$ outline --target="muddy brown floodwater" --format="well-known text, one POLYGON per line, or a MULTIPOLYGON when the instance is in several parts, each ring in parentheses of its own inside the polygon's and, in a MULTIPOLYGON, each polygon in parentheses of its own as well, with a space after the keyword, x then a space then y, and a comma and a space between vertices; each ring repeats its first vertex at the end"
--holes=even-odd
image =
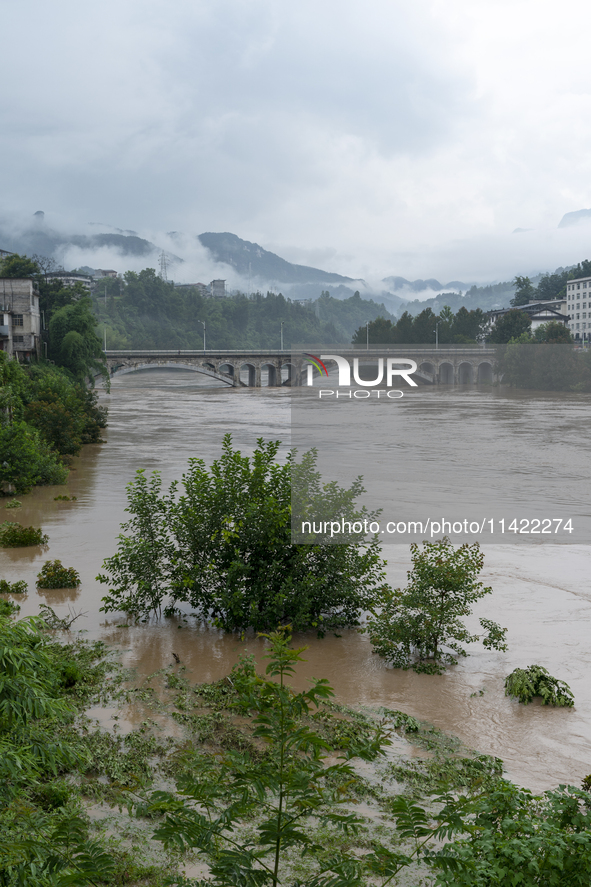
MULTIPOLYGON (((518 783, 539 791, 564 783, 578 784, 591 770, 591 584, 591 545, 554 545, 548 544, 486 546, 484 580, 495 592, 479 603, 475 617, 486 616, 509 628, 507 653, 487 652, 475 644, 470 656, 443 676, 428 676, 389 669, 373 652, 366 636, 352 631, 318 640, 313 634, 295 638, 310 647, 297 679, 303 685, 311 676, 329 678, 340 701, 353 705, 397 707, 461 738, 468 746, 504 759, 508 776, 518 783), (577 703, 573 710, 544 708, 535 703, 525 707, 504 696, 503 679, 515 667, 538 663, 571 685, 577 703)), ((40 488, 21 498, 22 509, 3 511, 3 518, 42 527, 50 538, 48 550, 32 549, 0 550, 0 578, 27 580, 30 592, 22 602, 21 616, 37 613, 40 603, 48 603, 61 615, 82 610, 86 615, 75 623, 90 638, 99 638, 120 650, 123 663, 137 670, 138 679, 172 662, 175 652, 196 682, 214 680, 226 674, 245 648, 262 660, 263 642, 252 637, 243 642, 213 629, 174 619, 140 626, 122 627, 124 620, 98 612, 104 588, 95 579, 104 558, 114 553, 120 524, 125 518, 126 486, 138 468, 160 471, 165 482, 180 477, 190 457, 200 457, 209 462, 219 455, 222 435, 231 431, 236 445, 245 451, 253 448, 258 438, 290 440, 290 390, 238 390, 202 384, 198 375, 185 371, 164 370, 129 374, 113 381, 111 394, 103 396, 110 410, 106 444, 87 447, 76 461, 67 488, 40 488), (58 558, 81 573, 82 585, 78 590, 35 591, 35 577, 46 558, 58 558), (65 493, 78 498, 73 502, 55 502, 54 496, 65 493)), ((389 545, 385 550, 390 584, 403 585, 410 563, 408 546, 389 545)), ((139 723, 146 714, 140 710, 129 715, 139 723)), ((580 415, 581 403, 572 401, 573 416, 580 415)), ((510 428, 501 427, 498 434, 510 435, 510 428)), ((568 402, 559 406, 568 413, 568 402)))

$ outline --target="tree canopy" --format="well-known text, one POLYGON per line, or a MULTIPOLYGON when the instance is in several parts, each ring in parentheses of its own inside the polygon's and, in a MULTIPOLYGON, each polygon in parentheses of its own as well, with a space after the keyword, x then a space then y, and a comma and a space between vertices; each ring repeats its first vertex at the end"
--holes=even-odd
POLYGON ((485 330, 486 316, 481 309, 468 310, 462 305, 455 315, 449 306, 444 306, 439 315, 434 314, 432 308, 428 307, 414 317, 406 310, 396 322, 381 316, 367 325, 360 326, 355 332, 352 339, 352 344, 365 344, 369 336, 369 344, 435 344, 437 327, 437 340, 442 344, 472 344, 479 340, 485 330))
POLYGON ((308 499, 318 502, 337 519, 346 514, 352 520, 374 517, 351 502, 361 488, 357 482, 349 491, 319 481, 313 452, 297 463, 291 452, 282 465, 278 463, 279 442, 259 442, 250 459, 233 448, 230 435, 225 435, 221 457, 208 469, 201 459, 192 459, 182 480, 180 496, 176 482, 163 494, 158 473, 148 478, 142 470, 128 487, 129 521, 122 526, 117 553, 105 561, 100 581, 110 586, 108 595, 103 598, 103 611, 124 611, 137 618, 146 618, 150 612, 172 612, 187 603, 200 618, 211 621, 228 631, 252 628, 261 632, 289 622, 295 630, 314 629, 321 632, 329 628, 357 624, 362 610, 371 606, 384 582, 383 565, 376 539, 359 544, 357 539, 344 544, 292 544, 291 533, 292 474, 299 474, 299 489, 307 485, 308 499))
POLYGON ((64 483, 69 473, 61 458, 78 454, 83 444, 99 441, 102 428, 106 426, 106 409, 99 406, 96 392, 73 380, 65 369, 45 364, 22 366, 16 361, 8 360, 5 352, 0 354, 0 481, 14 486, 17 492, 23 492, 35 485, 64 483))
MULTIPOLYGON (((478 543, 455 548, 447 538, 434 542, 424 541, 422 551, 416 543, 411 545, 412 570, 408 574, 408 586, 404 589, 386 590, 380 613, 375 613, 369 621, 369 635, 376 651, 396 667, 434 674, 442 673, 446 665, 457 664, 457 657, 468 655, 462 645, 478 640, 479 636, 471 634, 461 619, 470 615, 475 602, 493 591, 478 581, 484 558, 478 543)), ((482 618, 480 622, 484 632, 484 647, 505 650, 505 630, 490 620, 482 618)))
POLYGON ((512 339, 519 337, 523 333, 528 332, 531 326, 531 317, 526 313, 515 308, 500 316, 499 316, 491 332, 488 337, 489 342, 495 344, 506 344, 512 339))

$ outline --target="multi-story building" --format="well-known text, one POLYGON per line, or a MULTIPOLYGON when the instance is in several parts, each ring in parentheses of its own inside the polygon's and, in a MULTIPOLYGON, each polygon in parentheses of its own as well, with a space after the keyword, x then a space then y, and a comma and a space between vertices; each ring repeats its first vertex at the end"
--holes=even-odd
POLYGON ((34 357, 39 357, 41 348, 41 322, 39 306, 39 294, 36 284, 32 278, 0 278, 0 350, 21 361, 27 361, 34 357))
POLYGON ((574 339, 583 342, 591 341, 591 277, 570 280, 567 284, 567 309, 569 316, 569 329, 574 339))
POLYGON ((90 292, 92 280, 90 276, 75 272, 58 271, 46 273, 46 278, 49 280, 60 280, 64 286, 72 286, 76 283, 81 283, 90 292))
POLYGON ((226 281, 220 279, 218 280, 213 280, 207 285, 200 282, 192 284, 175 284, 175 288, 184 289, 196 289, 199 294, 206 298, 227 298, 226 281))

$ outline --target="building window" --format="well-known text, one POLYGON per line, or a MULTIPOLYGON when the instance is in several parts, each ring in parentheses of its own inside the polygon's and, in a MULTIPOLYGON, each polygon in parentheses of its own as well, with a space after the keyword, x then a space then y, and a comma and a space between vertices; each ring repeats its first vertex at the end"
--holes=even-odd
POLYGON ((579 329, 580 324, 578 322, 576 325, 576 329, 579 329))
POLYGON ((14 314, 12 317, 12 326, 14 327, 19 326, 23 327, 23 315, 21 314, 14 314))
POLYGON ((13 336, 13 343, 16 344, 23 344, 24 342, 24 336, 20 335, 15 335, 17 336, 13 336))

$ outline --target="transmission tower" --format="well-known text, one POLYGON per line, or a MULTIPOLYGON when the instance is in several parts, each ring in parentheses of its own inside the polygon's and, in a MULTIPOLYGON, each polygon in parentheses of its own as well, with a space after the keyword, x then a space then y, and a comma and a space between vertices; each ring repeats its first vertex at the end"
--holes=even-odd
POLYGON ((159 261, 160 267, 160 276, 162 280, 167 281, 167 269, 169 262, 166 254, 164 250, 162 250, 159 261))

